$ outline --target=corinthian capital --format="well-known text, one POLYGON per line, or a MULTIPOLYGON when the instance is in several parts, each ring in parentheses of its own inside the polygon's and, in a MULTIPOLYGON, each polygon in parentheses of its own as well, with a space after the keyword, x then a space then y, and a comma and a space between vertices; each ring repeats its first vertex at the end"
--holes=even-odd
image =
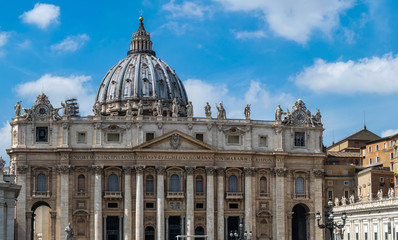
POLYGON ((58 172, 58 173, 63 174, 69 174, 72 169, 71 165, 58 165, 56 168, 58 172))
POLYGON ((97 175, 98 175, 102 174, 103 170, 103 166, 101 165, 92 165, 91 168, 92 172, 97 175))

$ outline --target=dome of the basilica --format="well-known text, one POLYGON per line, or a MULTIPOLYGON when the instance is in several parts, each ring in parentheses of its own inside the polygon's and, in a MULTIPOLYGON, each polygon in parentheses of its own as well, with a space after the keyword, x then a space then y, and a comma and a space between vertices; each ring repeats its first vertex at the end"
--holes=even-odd
POLYGON ((141 16, 138 30, 133 35, 133 39, 131 42, 131 49, 128 53, 126 58, 122 59, 107 72, 100 85, 96 97, 96 102, 94 106, 94 113, 105 115, 155 115, 170 116, 177 111, 176 116, 186 116, 186 106, 188 103, 187 94, 181 81, 173 69, 163 61, 156 57, 155 53, 152 49, 152 43, 150 39, 150 33, 146 32, 143 23, 143 19, 141 16), (173 102, 174 104, 174 113, 173 110, 173 102))

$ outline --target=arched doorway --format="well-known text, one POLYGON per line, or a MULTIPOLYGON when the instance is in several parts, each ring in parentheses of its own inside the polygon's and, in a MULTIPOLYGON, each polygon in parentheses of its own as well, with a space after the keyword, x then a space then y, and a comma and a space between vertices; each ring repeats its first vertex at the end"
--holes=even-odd
POLYGON ((151 226, 149 226, 145 228, 145 240, 155 240, 155 231, 153 227, 151 226))
POLYGON ((51 219, 51 215, 50 213, 51 209, 50 205, 46 202, 42 201, 38 202, 36 202, 32 207, 32 213, 33 211, 32 218, 31 239, 51 240, 51 225, 52 227, 51 219))
MULTIPOLYGON (((200 226, 198 227, 196 227, 195 231, 195 235, 205 235, 204 228, 200 226)), ((196 240, 204 240, 204 238, 196 238, 196 240)))
POLYGON ((308 214, 307 214, 309 210, 308 207, 302 204, 298 204, 293 207, 292 213, 293 212, 294 213, 292 217, 292 239, 297 240, 305 240, 310 239, 309 228, 309 224, 308 226, 309 221, 307 217, 308 214))

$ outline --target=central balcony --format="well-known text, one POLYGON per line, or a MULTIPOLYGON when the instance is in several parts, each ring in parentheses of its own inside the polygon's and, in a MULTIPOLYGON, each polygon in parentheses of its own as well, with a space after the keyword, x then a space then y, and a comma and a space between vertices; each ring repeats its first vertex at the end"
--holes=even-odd
POLYGON ((105 191, 104 194, 104 198, 107 199, 121 199, 122 197, 122 192, 118 191, 105 191))
POLYGON ((226 195, 226 199, 242 199, 243 197, 243 193, 241 192, 227 192, 226 195))
POLYGON ((184 192, 167 192, 167 199, 183 199, 184 197, 184 192))

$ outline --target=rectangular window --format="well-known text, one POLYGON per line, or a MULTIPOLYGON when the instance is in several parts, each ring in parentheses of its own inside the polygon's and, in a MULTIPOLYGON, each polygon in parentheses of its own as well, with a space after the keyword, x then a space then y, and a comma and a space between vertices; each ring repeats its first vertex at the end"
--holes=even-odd
POLYGON ((387 147, 387 143, 384 143, 383 145, 383 149, 386 149, 387 147))
POLYGON ((36 142, 48 142, 48 127, 36 127, 36 142))
POLYGON ((108 203, 108 208, 118 208, 118 203, 115 203, 112 202, 108 203))
POLYGON ((77 143, 86 143, 86 132, 78 132, 77 135, 77 143))
POLYGON ((202 203, 196 203, 196 209, 203 209, 204 208, 204 204, 202 203))
POLYGON ((359 240, 359 233, 356 233, 356 240, 359 240))
POLYGON ((305 146, 305 133, 303 132, 295 132, 294 145, 295 146, 305 146))
POLYGON ((350 240, 350 233, 347 233, 347 240, 350 240))
POLYGON ((394 141, 390 141, 390 147, 393 147, 394 143, 394 141))
POLYGON ((346 199, 350 198, 349 197, 349 191, 346 190, 344 193, 346 199))
POLYGON ((327 174, 329 175, 332 174, 332 170, 327 170, 327 174))
POLYGON ((369 165, 372 165, 373 163, 373 161, 371 157, 369 160, 369 165))
POLYGON ((394 171, 394 163, 390 163, 390 171, 394 171))
POLYGON ((149 141, 153 139, 154 139, 155 135, 153 132, 147 132, 145 135, 145 141, 149 141))
POLYGON ((230 210, 231 209, 238 209, 239 208, 239 204, 231 203, 229 205, 230 210))
POLYGON ((376 157, 376 162, 379 163, 380 161, 380 157, 376 157))
POLYGON ((154 207, 154 203, 152 202, 146 202, 145 207, 147 209, 153 209, 154 207))
POLYGON ((119 142, 120 140, 120 133, 108 133, 107 136, 107 141, 110 142, 119 142))
POLYGON ((379 145, 376 145, 376 151, 379 151, 379 145))
POLYGON ((369 233, 365 232, 365 240, 368 240, 368 234, 369 233))
POLYGON ((203 141, 204 137, 203 133, 197 133, 195 136, 195 138, 201 141, 203 141))
POLYGON ((343 174, 346 175, 348 175, 348 170, 343 170, 343 174))
POLYGON ((154 184, 153 179, 147 179, 146 182, 146 193, 153 193, 154 191, 154 184))
POLYGON ((390 153, 390 159, 393 159, 394 158, 394 154, 392 153, 390 153))
POLYGON ((267 137, 265 136, 259 136, 259 147, 267 147, 267 137))
POLYGON ((374 235, 374 240, 377 240, 378 238, 377 239, 378 235, 377 237, 377 232, 375 232, 374 235))
POLYGON ((333 196, 332 191, 328 191, 328 197, 329 199, 333 199, 333 196))
POLYGON ((380 177, 380 182, 383 183, 384 182, 384 178, 382 177, 380 177))
POLYGON ((227 139, 228 144, 240 144, 240 136, 238 135, 229 135, 228 134, 227 139))
POLYGON ((368 153, 372 153, 372 147, 370 147, 372 146, 368 147, 368 153))

